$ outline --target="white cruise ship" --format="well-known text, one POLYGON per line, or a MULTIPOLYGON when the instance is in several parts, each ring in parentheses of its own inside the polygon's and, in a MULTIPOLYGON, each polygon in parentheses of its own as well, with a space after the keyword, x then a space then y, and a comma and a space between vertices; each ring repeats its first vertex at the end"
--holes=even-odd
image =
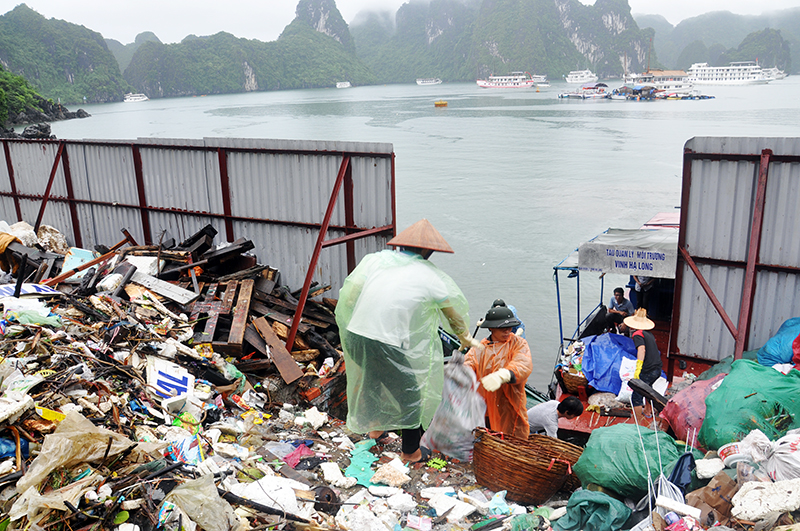
POLYGON ((416 80, 416 84, 421 86, 432 85, 437 85, 442 83, 442 80, 438 78, 417 78, 416 80))
POLYGON ((487 79, 480 79, 476 81, 477 85, 481 88, 530 88, 534 87, 536 82, 528 72, 523 72, 513 72, 507 75, 496 76, 492 75, 487 79))
POLYGON ((126 93, 123 100, 125 102, 137 102, 146 101, 150 99, 144 94, 140 93, 126 93))
POLYGON ((778 80, 783 79, 788 75, 783 71, 776 67, 766 68, 762 69, 765 76, 771 80, 778 80))
POLYGON ((729 66, 721 67, 713 67, 708 65, 708 63, 694 63, 688 71, 688 76, 687 80, 694 85, 738 85, 761 84, 767 83, 772 80, 765 75, 760 66, 755 61, 746 61, 742 62, 732 62, 729 66))
POLYGON ((651 70, 641 74, 630 74, 625 76, 624 80, 625 84, 636 86, 652 86, 661 91, 665 91, 668 94, 675 94, 681 96, 689 95, 693 93, 694 87, 692 83, 688 81, 688 75, 685 71, 679 70, 651 70))
POLYGON ((580 84, 593 83, 598 81, 598 76, 589 70, 581 70, 577 71, 571 71, 565 78, 566 83, 580 84))

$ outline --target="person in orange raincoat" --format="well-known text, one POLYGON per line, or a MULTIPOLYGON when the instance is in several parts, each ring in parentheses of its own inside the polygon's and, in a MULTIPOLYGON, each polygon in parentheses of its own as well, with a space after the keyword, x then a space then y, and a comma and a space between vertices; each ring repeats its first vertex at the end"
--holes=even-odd
POLYGON ((523 439, 528 439, 529 429, 525 384, 532 371, 532 362, 530 350, 526 340, 514 334, 511 330, 520 324, 508 307, 497 306, 490 309, 480 326, 490 330, 490 337, 482 340, 483 350, 471 348, 466 355, 465 364, 473 370, 481 383, 479 390, 487 405, 487 428, 523 439))

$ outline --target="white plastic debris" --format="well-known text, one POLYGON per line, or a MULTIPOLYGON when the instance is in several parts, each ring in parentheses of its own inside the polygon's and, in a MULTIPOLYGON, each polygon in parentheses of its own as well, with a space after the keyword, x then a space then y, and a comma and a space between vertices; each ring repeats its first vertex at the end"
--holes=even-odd
POLYGON ((449 486, 447 487, 426 487, 421 489, 419 493, 421 497, 425 499, 429 499, 434 497, 438 495, 454 495, 456 492, 454 488, 449 486))
POLYGON ((381 486, 375 485, 371 485, 368 489, 370 493, 374 496, 379 497, 390 497, 403 491, 397 487, 381 486))
POLYGON ((401 492, 388 498, 387 503, 389 507, 397 511, 406 513, 415 509, 417 505, 413 497, 409 494, 404 492, 401 492))
POLYGON ((305 417, 315 430, 317 430, 329 420, 327 413, 317 411, 316 405, 310 409, 305 412, 305 417))
POLYGON ((471 505, 475 506, 479 513, 484 516, 490 513, 489 503, 482 494, 478 491, 473 495, 465 493, 462 491, 458 491, 458 499, 462 501, 471 505))
POLYGON ((475 506, 452 497, 442 494, 438 494, 429 500, 429 505, 436 510, 437 514, 442 514, 447 511, 450 510, 446 517, 448 522, 453 523, 458 521, 473 513, 477 510, 475 506))
POLYGON ((800 478, 772 483, 753 481, 744 483, 738 492, 733 496, 732 501, 733 506, 731 512, 732 516, 736 518, 751 521, 758 521, 763 519, 771 513, 784 513, 794 511, 800 508, 800 478))
POLYGON ((325 481, 334 486, 340 488, 352 488, 357 482, 357 478, 351 477, 345 477, 342 473, 337 463, 333 462, 324 462, 319 465, 323 472, 325 481))
POLYGON ((549 520, 554 521, 566 515, 567 511, 566 506, 565 506, 554 509, 551 513, 549 520))
POLYGON ((719 458, 707 458, 695 461, 697 478, 704 479, 709 479, 714 477, 719 472, 725 468, 723 461, 719 458))
POLYGON ((395 487, 399 487, 411 481, 411 477, 399 470, 390 463, 386 463, 378 468, 371 480, 374 483, 380 483, 395 487))

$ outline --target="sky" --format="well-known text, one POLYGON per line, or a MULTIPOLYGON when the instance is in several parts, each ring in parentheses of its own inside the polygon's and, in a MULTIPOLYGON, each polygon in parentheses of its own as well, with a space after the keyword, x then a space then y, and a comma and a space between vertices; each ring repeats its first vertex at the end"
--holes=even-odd
MULTIPOLYGON (((151 30, 164 43, 179 42, 188 35, 206 36, 225 31, 241 38, 271 41, 277 39, 284 27, 293 21, 297 0, 129 0, 124 2, 120 0, 24 0, 27 5, 45 17, 65 20, 101 33, 105 38, 114 39, 124 44, 132 43, 138 33, 151 30)), ((633 13, 660 14, 674 25, 684 19, 712 11, 726 10, 742 15, 759 15, 765 10, 764 4, 750 0, 628 0, 633 13)), ((379 10, 395 12, 406 0, 336 0, 336 4, 346 22, 350 23, 361 10, 379 10)), ((771 11, 800 6, 800 0, 771 0, 767 9, 771 11)), ((4 14, 23 2, 18 0, 0 0, 0 14, 4 14)), ((580 0, 590 5, 594 0, 580 0)))

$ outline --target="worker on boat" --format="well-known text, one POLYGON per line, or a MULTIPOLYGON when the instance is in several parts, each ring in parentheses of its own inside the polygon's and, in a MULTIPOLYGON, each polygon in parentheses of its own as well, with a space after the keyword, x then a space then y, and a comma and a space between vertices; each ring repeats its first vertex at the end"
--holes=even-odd
POLYGON ((427 460, 431 452, 419 446, 424 429, 430 424, 442 396, 443 382, 443 352, 437 329, 441 320, 458 337, 463 348, 481 345, 468 332, 468 303, 462 292, 451 278, 428 260, 434 251, 454 253, 450 246, 428 220, 422 219, 389 241, 387 245, 399 247, 399 251, 386 250, 366 255, 344 282, 335 313, 340 332, 347 375, 348 428, 357 433, 368 433, 372 439, 380 439, 388 429, 402 431, 402 460, 407 463, 427 460))
POLYGON ((568 396, 563 401, 551 400, 537 405, 527 410, 527 415, 530 427, 530 432, 533 433, 544 431, 547 436, 557 438, 558 422, 560 418, 565 418, 571 420, 580 416, 584 412, 584 407, 579 398, 572 396, 568 396))
MULTIPOLYGON (((647 312, 643 307, 635 310, 635 314, 624 319, 624 324, 634 331, 631 335, 637 352, 637 359, 634 377, 651 386, 660 377, 662 370, 662 360, 654 336, 650 331, 655 327, 655 323, 647 317, 647 312)), ((637 419, 642 419, 643 409, 643 396, 633 390, 631 402, 637 419)), ((651 415, 653 414, 651 406, 651 415)))
POLYGON ((487 428, 524 439, 528 438, 529 430, 525 384, 533 369, 529 346, 526 340, 511 331, 521 323, 507 306, 498 306, 490 308, 480 326, 489 329, 491 335, 482 341, 483 349, 473 348, 466 355, 465 364, 473 370, 481 384, 479 392, 486 402, 487 428))
POLYGON ((519 325, 512 328, 512 333, 521 337, 524 339, 526 338, 525 333, 525 327, 524 322, 520 319, 517 311, 515 307, 511 305, 507 305, 503 299, 497 299, 493 302, 492 307, 505 307, 509 308, 512 312, 514 316, 520 323, 519 325))
POLYGON ((619 287, 614 289, 612 300, 611 298, 606 315, 606 328, 613 332, 618 326, 620 333, 626 333, 628 329, 624 322, 624 318, 634 314, 634 310, 633 305, 630 300, 625 298, 623 288, 619 287))
POLYGON ((652 288, 655 286, 656 278, 652 277, 632 275, 635 285, 634 287, 637 298, 637 308, 643 308, 649 311, 649 301, 652 288))

